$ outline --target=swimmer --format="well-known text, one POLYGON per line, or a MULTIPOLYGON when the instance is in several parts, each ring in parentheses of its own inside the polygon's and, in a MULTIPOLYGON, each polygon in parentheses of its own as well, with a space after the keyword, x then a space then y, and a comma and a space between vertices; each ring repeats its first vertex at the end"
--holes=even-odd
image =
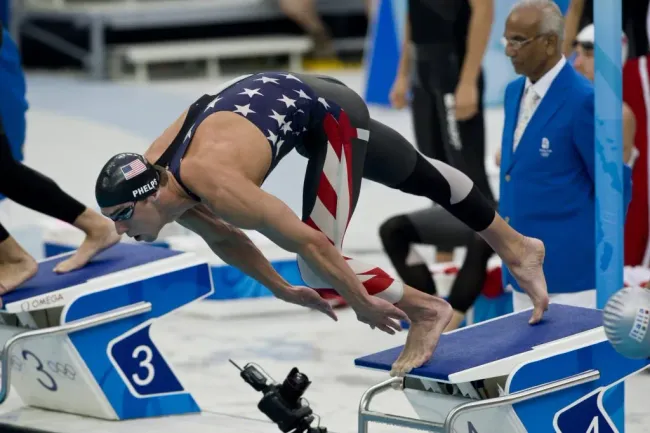
MULTIPOLYGON (((319 296, 319 291, 334 291, 343 297, 360 321, 390 334, 400 330, 400 319, 412 323, 402 352, 392 367, 391 376, 402 376, 429 360, 453 313, 447 301, 427 294, 395 280, 380 268, 341 255, 344 235, 358 200, 363 178, 437 202, 483 237, 504 260, 533 301, 534 309, 529 323, 539 323, 549 303, 543 268, 544 243, 514 231, 495 211, 466 175, 446 164, 423 156, 401 135, 389 127, 371 118, 363 98, 334 78, 291 73, 267 72, 242 76, 199 98, 153 142, 144 154, 121 153, 111 158, 101 169, 96 182, 96 198, 103 214, 115 221, 116 231, 141 241, 154 242, 163 226, 174 220, 201 236, 217 255, 269 288, 281 300, 319 310, 336 320, 332 307, 319 296), (304 180, 302 218, 298 217, 284 202, 260 188, 266 178, 288 153, 294 150, 308 159, 304 180), (293 287, 278 274, 241 229, 256 230, 284 249, 296 253, 301 275, 309 287, 293 287)), ((295 183, 301 180, 296 172, 295 183)))
MULTIPOLYGON (((67 273, 85 266, 96 254, 118 242, 120 238, 111 222, 95 211, 88 208, 64 192, 54 181, 14 159, 9 146, 7 137, 4 133, 0 118, 0 193, 19 204, 71 224, 85 233, 86 237, 79 247, 69 258, 58 263, 54 269, 55 273, 67 273)), ((5 227, 0 224, 0 294, 7 293, 27 281, 37 273, 38 265, 34 258, 9 234, 5 227)))
MULTIPOLYGON (((19 145, 9 139, 10 134, 3 128, 3 119, 0 117, 0 193, 23 206, 66 222, 83 231, 87 235, 79 248, 69 258, 58 263, 54 270, 58 273, 66 273, 81 268, 98 253, 118 242, 121 238, 116 232, 113 224, 97 212, 88 208, 67 194, 51 179, 23 164, 15 158, 12 152, 12 144, 19 145)), ((38 266, 34 258, 26 252, 0 223, 0 295, 9 292, 24 283, 36 274, 38 266)), ((17 80, 23 81, 22 71, 17 63, 18 55, 8 32, 0 28, 0 95, 13 94, 14 89, 8 87, 17 80)), ((9 110, 23 110, 20 98, 7 98, 2 106, 9 110)), ((6 127, 18 128, 15 124, 6 127)))

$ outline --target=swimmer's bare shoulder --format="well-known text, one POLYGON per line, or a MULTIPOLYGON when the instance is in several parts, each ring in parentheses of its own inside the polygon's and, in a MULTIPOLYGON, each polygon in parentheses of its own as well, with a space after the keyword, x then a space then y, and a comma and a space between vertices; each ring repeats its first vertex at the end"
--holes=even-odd
MULTIPOLYGON (((188 167, 195 160, 206 162, 211 166, 213 172, 218 171, 223 167, 236 168, 260 186, 272 161, 272 151, 267 139, 261 131, 245 118, 235 113, 224 111, 212 114, 201 123, 196 130, 181 163, 181 170, 184 182, 187 173, 192 169, 188 167)), ((150 146, 144 155, 152 164, 161 156, 179 132, 188 112, 184 113, 160 135, 150 146)))
POLYGON ((271 147, 265 135, 254 125, 250 121, 238 114, 224 111, 215 113, 203 121, 196 130, 191 144, 185 156, 183 163, 198 159, 202 163, 209 163, 212 173, 224 170, 235 170, 258 185, 262 182, 272 161, 272 152, 271 147))

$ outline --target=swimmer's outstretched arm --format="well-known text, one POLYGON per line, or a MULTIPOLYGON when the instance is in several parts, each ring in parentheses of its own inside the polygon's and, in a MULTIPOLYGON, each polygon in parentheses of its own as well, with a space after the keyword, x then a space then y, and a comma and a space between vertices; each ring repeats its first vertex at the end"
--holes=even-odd
POLYGON ((407 315, 392 304, 377 297, 370 296, 364 287, 338 250, 332 245, 325 235, 303 223, 293 211, 279 199, 267 193, 236 171, 224 166, 215 167, 202 166, 206 162, 195 160, 190 165, 188 160, 184 179, 189 188, 197 194, 215 215, 234 225, 244 229, 257 230, 282 248, 300 255, 317 275, 337 291, 355 311, 359 320, 381 329, 389 328, 400 329, 399 325, 395 320, 408 320, 407 315))
POLYGON ((257 247, 243 231, 215 217, 202 204, 184 213, 178 222, 182 225, 202 237, 209 247, 222 259, 228 264, 236 267, 271 290, 275 295, 279 295, 291 288, 291 284, 279 275, 257 247))
POLYGON ((269 289, 280 300, 316 309, 336 320, 338 320, 330 304, 314 291, 305 287, 294 287, 281 276, 277 272, 257 247, 243 231, 217 218, 203 205, 199 205, 184 213, 178 221, 182 225, 202 237, 213 252, 228 264, 237 268, 269 289))

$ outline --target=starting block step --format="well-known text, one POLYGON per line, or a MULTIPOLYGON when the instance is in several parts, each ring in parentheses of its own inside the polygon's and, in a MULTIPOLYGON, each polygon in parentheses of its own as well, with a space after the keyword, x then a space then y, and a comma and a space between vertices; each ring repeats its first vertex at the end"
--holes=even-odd
MULTIPOLYGON (((624 402, 624 379, 648 368, 650 360, 627 359, 616 352, 604 334, 602 311, 563 305, 551 304, 540 324, 529 326, 530 310, 505 316, 444 334, 431 360, 402 379, 391 379, 374 386, 363 395, 359 409, 359 433, 367 433, 371 421, 437 432, 489 433, 497 431, 502 433, 585 432, 623 432, 625 419, 624 402), (376 395, 395 388, 401 389, 418 415, 418 419, 374 412, 368 408, 376 395)), ((355 366, 386 372, 397 358, 402 346, 355 359, 355 366)))
POLYGON ((0 344, 4 345, 2 356, 3 373, 0 394, 0 404, 6 400, 11 387, 27 406, 109 420, 121 420, 201 412, 191 394, 181 383, 150 336, 150 329, 158 319, 214 292, 209 265, 195 255, 151 246, 120 243, 99 254, 85 268, 65 274, 55 274, 52 268, 68 254, 40 261, 38 274, 25 285, 2 297, 3 302, 2 315, 5 325, 0 325, 0 344))

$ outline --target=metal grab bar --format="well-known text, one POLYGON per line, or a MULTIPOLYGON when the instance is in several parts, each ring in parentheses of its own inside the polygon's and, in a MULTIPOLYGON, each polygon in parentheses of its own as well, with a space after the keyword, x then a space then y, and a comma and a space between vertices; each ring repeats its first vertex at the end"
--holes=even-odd
POLYGON ((66 334, 94 327, 122 319, 150 312, 153 306, 148 302, 139 302, 135 304, 73 321, 59 326, 28 331, 15 335, 5 342, 1 357, 1 367, 0 404, 4 403, 9 395, 11 375, 10 356, 10 352, 13 346, 19 342, 30 339, 61 334, 66 334))
POLYGON ((596 370, 588 370, 588 371, 566 378, 543 384, 492 399, 480 401, 473 401, 458 406, 450 411, 447 416, 445 422, 445 433, 451 433, 454 424, 458 417, 467 412, 492 408, 519 403, 525 401, 593 381, 600 379, 600 372, 596 370))
POLYGON ((597 380, 600 378, 600 372, 596 370, 588 370, 588 371, 566 378, 529 388, 524 390, 494 398, 480 401, 473 401, 459 405, 449 412, 444 423, 435 422, 409 418, 390 414, 386 414, 369 410, 369 405, 374 397, 402 383, 404 379, 393 378, 374 386, 370 388, 362 395, 359 407, 358 422, 358 433, 367 433, 369 421, 396 425, 404 427, 440 433, 453 433, 453 425, 460 416, 469 412, 515 404, 521 402, 597 380))
POLYGON ((394 425, 439 433, 443 432, 443 424, 435 422, 415 419, 390 414, 386 414, 369 410, 370 403, 375 396, 395 387, 403 387, 404 378, 392 378, 370 388, 362 395, 359 407, 358 422, 358 433, 367 433, 368 425, 370 421, 394 425))

